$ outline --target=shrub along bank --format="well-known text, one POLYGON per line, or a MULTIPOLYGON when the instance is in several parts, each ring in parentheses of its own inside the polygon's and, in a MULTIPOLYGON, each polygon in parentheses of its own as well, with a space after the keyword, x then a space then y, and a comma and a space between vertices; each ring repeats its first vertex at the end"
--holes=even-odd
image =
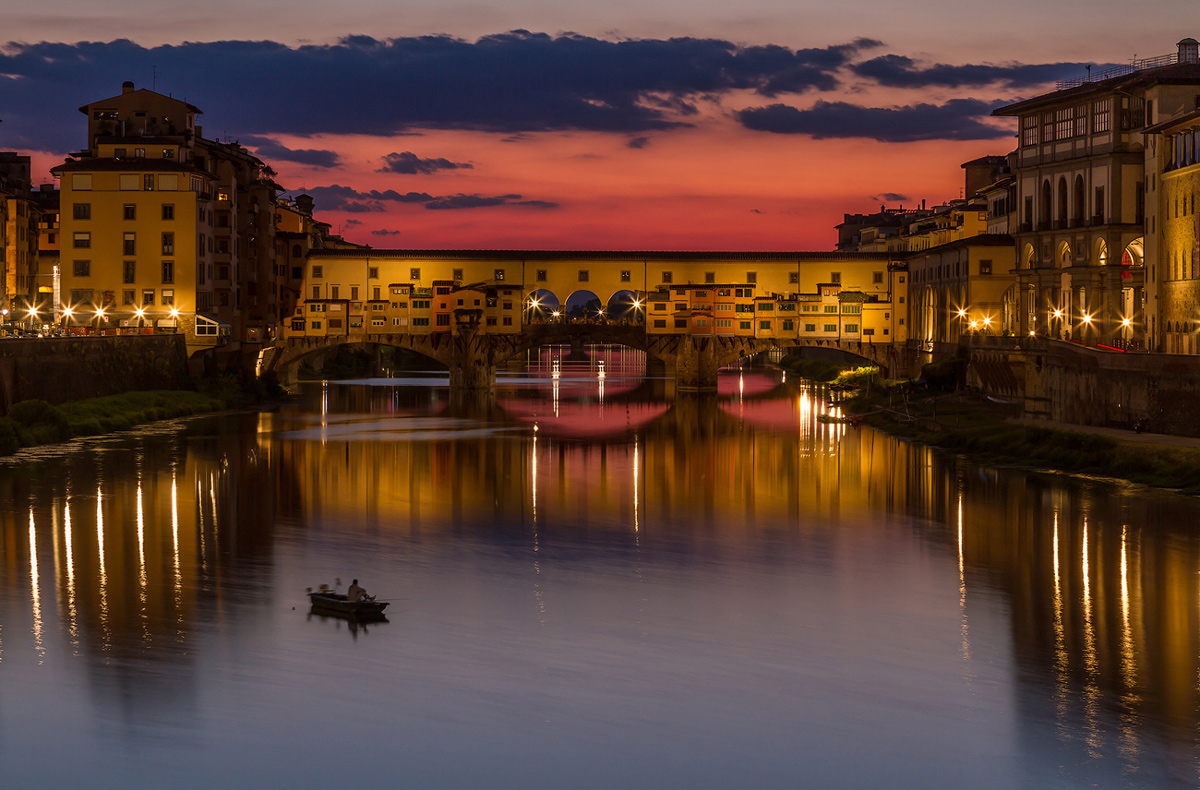
POLYGON ((72 402, 56 406, 40 400, 26 400, 13 405, 6 417, 0 417, 0 455, 10 454, 23 447, 65 441, 72 438, 128 429, 148 422, 217 411, 230 406, 230 400, 215 392, 197 392, 182 390, 162 390, 158 391, 139 391, 72 402))

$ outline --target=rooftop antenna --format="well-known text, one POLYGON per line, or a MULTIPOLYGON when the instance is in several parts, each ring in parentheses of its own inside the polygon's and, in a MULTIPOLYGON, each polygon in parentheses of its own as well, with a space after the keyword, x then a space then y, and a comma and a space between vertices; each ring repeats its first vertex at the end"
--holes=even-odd
POLYGON ((1091 82, 1090 76, 1091 70, 1091 66, 1089 63, 1086 67, 1087 75, 1087 81, 1091 82))
POLYGON ((152 90, 156 90, 156 85, 157 67, 156 65, 152 65, 152 90))

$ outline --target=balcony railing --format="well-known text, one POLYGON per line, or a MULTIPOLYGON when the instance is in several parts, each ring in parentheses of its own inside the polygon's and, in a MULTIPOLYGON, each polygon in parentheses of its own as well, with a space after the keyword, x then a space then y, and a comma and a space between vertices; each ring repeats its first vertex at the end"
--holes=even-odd
POLYGON ((1132 60, 1130 64, 1118 66, 1094 74, 1090 72, 1085 77, 1078 79, 1056 82, 1056 90, 1065 90, 1077 87, 1093 82, 1097 82, 1147 69, 1170 65, 1178 63, 1178 52, 1150 58, 1132 60))

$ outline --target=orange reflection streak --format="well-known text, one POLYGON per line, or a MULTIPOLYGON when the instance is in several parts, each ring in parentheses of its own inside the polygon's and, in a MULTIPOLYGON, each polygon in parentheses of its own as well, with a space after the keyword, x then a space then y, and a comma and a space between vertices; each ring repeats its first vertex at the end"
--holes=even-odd
POLYGON ((538 466, 536 425, 535 432, 531 445, 531 477, 532 511, 533 549, 535 557, 533 563, 535 574, 533 589, 538 611, 539 625, 545 627, 546 608, 543 589, 540 583, 541 569, 537 555, 539 551, 539 535, 537 519, 537 488, 538 466))
POLYGON ((1053 664, 1055 672, 1054 698, 1059 731, 1065 738, 1069 733, 1069 725, 1067 720, 1068 684, 1067 672, 1069 663, 1065 640, 1062 586, 1060 566, 1059 514, 1056 508, 1053 515, 1053 544, 1052 549, 1054 582, 1053 613, 1055 647, 1053 664))
POLYGON ((1102 753, 1102 733, 1099 722, 1099 707, 1100 689, 1098 684, 1099 668, 1096 647, 1096 636, 1092 610, 1087 516, 1085 514, 1083 523, 1081 564, 1083 589, 1085 686, 1084 690, 1085 710, 1085 737, 1090 756, 1098 759, 1102 753))
POLYGON ((639 466, 639 438, 635 433, 634 440, 633 477, 633 501, 634 527, 635 533, 640 533, 639 502, 639 477, 640 473, 639 466))
POLYGON ((77 650, 79 646, 77 620, 77 609, 75 591, 71 519, 69 497, 64 504, 64 542, 65 550, 68 622, 68 626, 72 644, 77 650))
POLYGON ((1140 698, 1136 691, 1137 678, 1130 621, 1130 602, 1128 576, 1127 525, 1122 525, 1120 566, 1121 580, 1121 604, 1122 630, 1120 651, 1121 655, 1121 675, 1125 688, 1122 698, 1125 708, 1121 714, 1121 738, 1120 751, 1127 764, 1127 770, 1135 770, 1140 750, 1138 740, 1138 719, 1133 713, 1140 698))
POLYGON ((962 639, 961 650, 964 661, 970 661, 971 656, 968 620, 965 606, 966 602, 965 568, 964 559, 964 538, 963 497, 960 489, 958 496, 957 509, 957 538, 960 605, 961 635, 962 639))
POLYGON ((146 622, 147 614, 147 573, 145 555, 144 517, 143 504, 143 495, 142 486, 139 479, 136 492, 136 518, 139 559, 139 585, 140 617, 142 621, 144 636, 149 637, 148 628, 146 622))
POLYGON ((38 656, 39 665, 43 663, 45 649, 42 641, 43 637, 43 625, 41 611, 40 590, 34 514, 31 506, 29 513, 30 576, 31 586, 32 622, 35 650, 38 656))
POLYGON ((108 591, 108 580, 106 568, 105 554, 103 505, 102 490, 98 485, 97 492, 96 525, 98 544, 99 568, 99 587, 101 628, 104 636, 103 642, 105 651, 109 648, 110 635, 109 622, 108 591))
POLYGON ((182 620, 182 608, 181 593, 182 583, 180 557, 179 524, 178 511, 177 478, 173 471, 172 478, 171 501, 172 535, 173 539, 175 604, 182 620))

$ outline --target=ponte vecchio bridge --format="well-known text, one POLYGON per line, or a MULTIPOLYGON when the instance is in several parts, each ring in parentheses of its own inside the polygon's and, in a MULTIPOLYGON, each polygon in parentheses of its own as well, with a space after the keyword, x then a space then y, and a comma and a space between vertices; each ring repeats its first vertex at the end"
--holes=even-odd
POLYGON ((715 389, 718 369, 762 351, 808 346, 837 349, 892 371, 905 366, 906 268, 886 253, 790 252, 592 252, 344 249, 315 251, 308 259, 302 299, 265 365, 290 381, 303 359, 346 345, 393 346, 417 352, 448 367, 452 389, 491 389, 497 365, 545 345, 615 344, 639 350, 665 365, 682 391, 715 389))

